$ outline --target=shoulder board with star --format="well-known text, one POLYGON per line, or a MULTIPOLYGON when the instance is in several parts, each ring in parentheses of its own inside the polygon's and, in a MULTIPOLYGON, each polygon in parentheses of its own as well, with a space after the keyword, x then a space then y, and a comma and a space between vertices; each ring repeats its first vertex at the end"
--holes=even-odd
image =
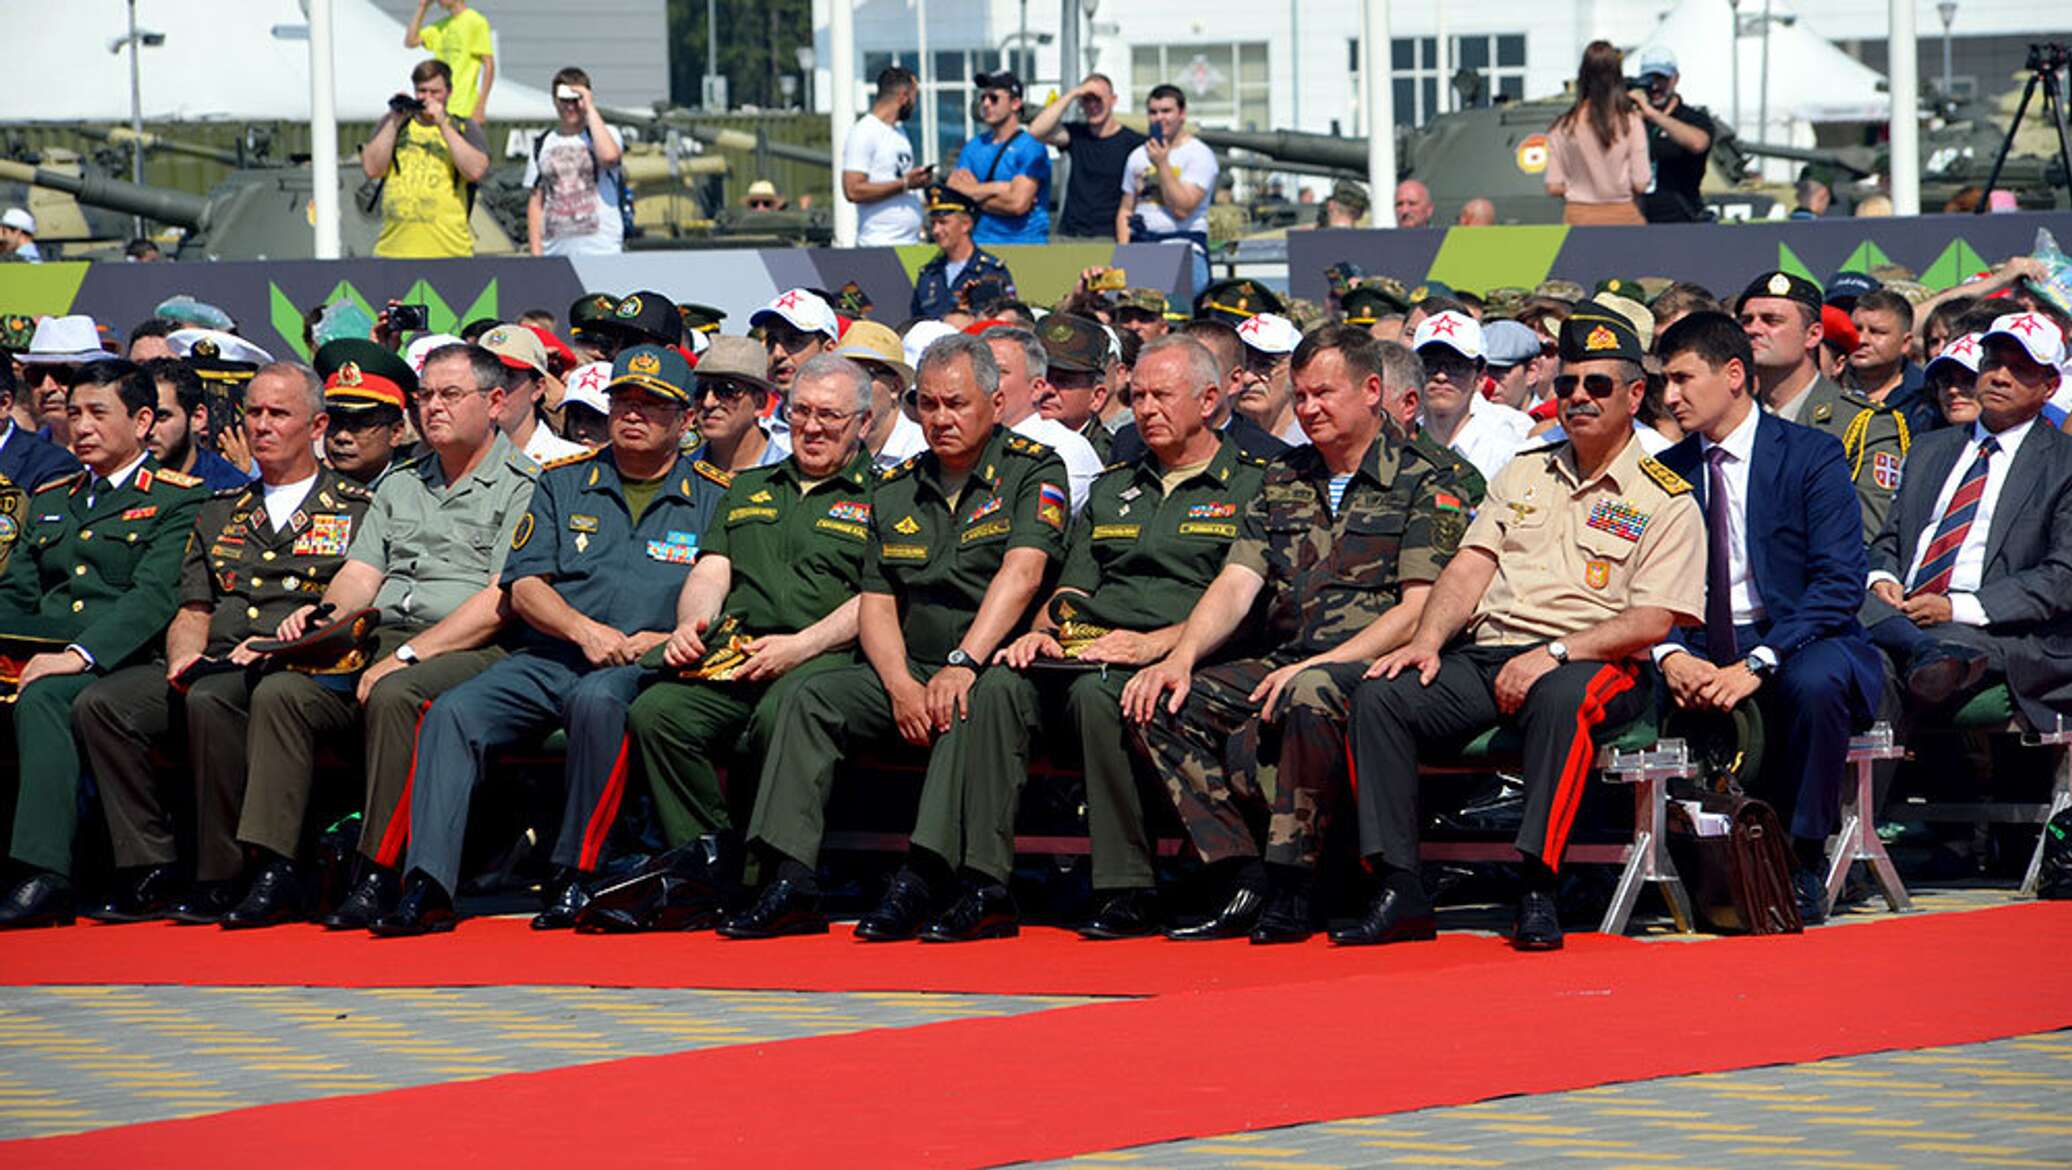
POLYGON ((1671 497, 1690 493, 1693 489, 1689 482, 1672 470, 1652 457, 1644 456, 1639 461, 1639 468, 1671 497))
POLYGON ((1050 456, 1054 449, 1048 445, 1020 435, 1010 434, 1006 440, 1005 446, 1008 451, 1016 454, 1038 459, 1050 456))
POLYGON ((551 460, 541 467, 542 471, 552 470, 560 467, 572 465, 595 458, 600 448, 572 454, 551 460))
POLYGON ((169 468, 160 467, 153 471, 153 480, 181 488, 193 488, 202 486, 204 482, 201 478, 169 468))
POLYGON ((698 460, 693 463, 693 470, 698 476, 723 488, 731 486, 733 479, 732 474, 719 468, 705 460, 698 460))
POLYGON ((879 473, 879 482, 888 482, 899 478, 912 472, 920 460, 920 455, 917 454, 879 473))
POLYGON ((62 488, 69 490, 77 487, 84 479, 86 473, 82 470, 67 474, 52 480, 37 488, 34 494, 38 495, 62 488))
POLYGON ((1103 477, 1115 472, 1133 469, 1136 465, 1135 461, 1126 460, 1111 463, 1102 468, 1098 476, 1103 477))
POLYGON ((1270 465, 1271 460, 1241 449, 1234 452, 1236 461, 1241 464, 1262 469, 1270 465))
POLYGON ((373 491, 371 487, 341 474, 336 477, 330 488, 342 497, 360 500, 372 499, 373 491))
POLYGON ((1566 444, 1566 440, 1558 440, 1550 442, 1546 442, 1522 449, 1516 454, 1520 456, 1530 454, 1547 454, 1557 451, 1566 444))

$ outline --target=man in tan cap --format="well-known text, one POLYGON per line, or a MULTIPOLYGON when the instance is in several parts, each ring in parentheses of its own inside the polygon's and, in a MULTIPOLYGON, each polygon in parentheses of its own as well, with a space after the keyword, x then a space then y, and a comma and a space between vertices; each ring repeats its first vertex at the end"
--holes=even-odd
POLYGON ((835 354, 856 361, 870 374, 872 382, 872 410, 861 440, 877 471, 885 471, 926 450, 926 441, 919 425, 905 414, 904 402, 913 385, 913 369, 905 359, 901 337, 884 325, 868 320, 852 322, 835 354))
POLYGON ((549 377, 547 353, 537 334, 523 325, 501 324, 486 332, 477 343, 495 355, 508 369, 506 393, 497 420, 499 427, 524 454, 541 466, 589 449, 563 438, 546 425, 544 414, 549 377))
POLYGON ((697 469, 727 477, 733 472, 780 462, 790 454, 788 444, 759 425, 760 414, 775 389, 767 376, 768 358, 762 345, 747 337, 717 336, 700 358, 691 399, 699 444, 693 452, 697 469))

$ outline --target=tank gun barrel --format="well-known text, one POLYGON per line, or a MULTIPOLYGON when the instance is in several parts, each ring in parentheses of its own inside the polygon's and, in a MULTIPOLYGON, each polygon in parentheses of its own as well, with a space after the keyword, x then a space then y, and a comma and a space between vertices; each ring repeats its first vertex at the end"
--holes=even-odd
POLYGON ((137 142, 147 151, 163 150, 167 152, 219 163, 232 167, 242 167, 244 163, 237 152, 171 138, 148 132, 138 133, 127 127, 103 127, 82 126, 76 131, 85 137, 121 146, 137 142))
POLYGON ((1854 179, 1866 178, 1876 173, 1874 167, 1865 160, 1841 151, 1812 149, 1765 143, 1736 138, 1735 143, 1737 149, 1744 154, 1779 158, 1818 165, 1832 166, 1848 172, 1854 179))
POLYGON ((1283 161, 1324 167, 1365 175, 1369 148, 1366 138, 1342 138, 1328 135, 1291 131, 1252 132, 1197 128, 1196 133, 1203 142, 1220 149, 1240 148, 1283 161))
POLYGON ((81 176, 0 159, 0 179, 43 187, 73 195, 82 204, 106 208, 192 229, 205 228, 209 217, 210 201, 207 197, 94 175, 81 176))
POLYGON ((687 136, 703 144, 729 150, 753 151, 762 150, 772 157, 815 165, 832 169, 833 163, 830 150, 787 143, 760 140, 756 134, 736 129, 721 129, 688 124, 688 115, 681 111, 669 110, 660 115, 660 120, 666 124, 678 127, 687 136))

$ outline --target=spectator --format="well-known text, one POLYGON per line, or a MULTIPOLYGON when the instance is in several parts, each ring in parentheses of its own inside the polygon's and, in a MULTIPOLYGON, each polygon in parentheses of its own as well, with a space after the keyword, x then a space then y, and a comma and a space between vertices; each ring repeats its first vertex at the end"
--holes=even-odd
POLYGON ((530 192, 527 207, 528 246, 532 256, 613 255, 622 249, 623 230, 620 200, 625 178, 620 166, 623 147, 596 107, 589 76, 580 68, 566 67, 554 74, 551 85, 559 124, 536 139, 522 183, 530 192))
POLYGON ((1789 215, 1792 220, 1812 220, 1824 216, 1831 205, 1832 193, 1828 185, 1815 178, 1808 176, 1798 180, 1795 191, 1797 206, 1789 215))
POLYGON ((495 419, 500 429, 529 459, 543 467, 556 460, 583 453, 588 449, 554 433, 545 423, 546 383, 549 376, 547 352, 535 333, 525 326, 500 324, 483 334, 478 344, 491 353, 506 367, 506 389, 495 419))
POLYGON ((1651 183, 1646 125, 1637 104, 1622 87, 1621 52, 1607 41, 1593 41, 1585 51, 1576 83, 1576 102, 1554 122, 1549 132, 1550 150, 1544 185, 1549 194, 1564 199, 1564 223, 1576 225, 1644 224, 1636 199, 1651 183))
POLYGON ((1478 197, 1469 200, 1464 204, 1457 220, 1458 226, 1490 226, 1497 222, 1496 213, 1493 203, 1485 198, 1478 197))
POLYGON ((1045 107, 1029 126, 1030 133, 1043 142, 1062 150, 1071 162, 1062 218, 1056 236, 1105 240, 1114 234, 1128 158, 1147 140, 1145 135, 1123 125, 1114 117, 1115 95, 1111 80, 1101 73, 1092 73, 1079 85, 1045 107), (1083 122, 1064 122, 1075 100, 1082 113, 1083 122))
POLYGON ((1821 307, 1821 334, 1817 360, 1822 377, 1840 384, 1846 376, 1850 354, 1856 350, 1860 339, 1848 313, 1833 304, 1821 307))
POLYGON ((1125 165, 1114 228, 1117 243, 1151 243, 1178 240, 1187 242, 1193 253, 1193 288, 1205 288, 1209 282, 1207 220, 1210 196, 1215 191, 1219 169, 1212 150, 1187 130, 1185 92, 1166 83, 1150 90, 1146 108, 1151 130, 1150 138, 1131 152, 1125 165))
POLYGON ((130 361, 140 364, 154 359, 173 356, 166 339, 169 335, 181 327, 179 323, 162 317, 154 316, 143 321, 130 332, 127 357, 130 361))
POLYGON ((1407 179, 1399 183, 1395 191, 1394 202, 1396 225, 1400 227, 1424 227, 1430 225, 1434 210, 1432 198, 1426 185, 1415 179, 1407 179))
POLYGON ((465 185, 480 181, 489 171, 487 148, 479 127, 457 123, 445 107, 451 92, 451 71, 444 61, 426 59, 411 71, 416 101, 399 94, 390 100, 390 108, 360 153, 364 174, 381 184, 382 227, 375 249, 375 255, 392 258, 469 257, 474 250, 465 185))
POLYGON ((1436 444, 1447 447, 1473 464, 1486 481, 1492 481, 1517 452, 1526 446, 1533 420, 1525 413, 1484 397, 1481 390, 1485 368, 1486 349, 1482 326, 1468 315, 1449 308, 1425 317, 1413 333, 1413 350, 1424 364, 1426 379, 1423 389, 1423 428, 1436 444))
POLYGON ((1323 228, 1356 228, 1367 214, 1370 205, 1366 189, 1358 183, 1350 180, 1340 180, 1335 183, 1322 208, 1319 223, 1323 228))
MULTIPOLYGON (((34 492, 53 480, 77 471, 81 465, 73 455, 34 433, 17 420, 15 409, 17 399, 26 396, 26 388, 16 376, 14 365, 5 354, 0 354, 0 477, 17 489, 34 492)), ((0 566, 4 566, 6 554, 0 551, 0 566)), ((13 537, 9 537, 4 546, 11 550, 13 537)))
MULTIPOLYGON (((837 347, 840 329, 836 314, 824 299, 808 289, 793 287, 750 316, 749 328, 761 330, 766 356, 765 376, 781 405, 798 370, 805 362, 837 347)), ((702 416, 703 395, 694 393, 693 402, 702 416)))
POLYGON ((1956 327, 1959 321, 1979 304, 1979 300, 1967 295, 1955 295, 1915 309, 1919 319, 1919 351, 1924 364, 1939 356, 1950 341, 1964 331, 1956 327))
POLYGON ((965 145, 947 185, 974 200, 980 213, 973 238, 980 244, 1040 244, 1048 242, 1051 167, 1047 150, 1021 126, 1022 84, 1012 72, 978 74, 973 80, 979 92, 979 113, 988 130, 965 145))
POLYGON ((997 399, 999 424, 1012 432, 1050 447, 1065 467, 1069 483, 1068 508, 1075 518, 1086 504, 1093 482, 1106 466, 1086 438, 1063 423, 1038 413, 1038 403, 1053 396, 1048 379, 1051 358, 1045 344, 1031 331, 1015 326, 1000 325, 988 328, 979 336, 989 347, 997 363, 1000 378, 997 399))
POLYGON ((161 262, 164 258, 158 245, 150 239, 140 237, 130 241, 125 247, 125 257, 129 262, 161 262))
POLYGON ((602 390, 611 377, 611 363, 594 361, 572 369, 565 389, 562 404, 565 436, 593 451, 609 443, 609 401, 602 390))
POLYGON ((1654 319, 1657 336, 1670 325, 1686 316, 1699 312, 1725 312, 1726 308, 1708 289, 1694 283, 1678 281, 1669 285, 1648 304, 1654 319))
POLYGON ((929 232, 940 251, 917 271, 909 313, 915 317, 945 318, 955 311, 973 311, 975 300, 1011 299, 1017 294, 1010 271, 995 255, 978 247, 972 238, 978 214, 977 204, 970 196, 941 184, 929 188, 927 205, 929 232))
POLYGON ((1981 354, 1979 334, 1965 334, 1950 341, 1937 356, 1930 360, 1924 373, 1926 385, 1946 425, 1968 427, 1977 420, 1981 412, 1976 385, 1981 354))
MULTIPOLYGON (((210 418, 201 378, 187 361, 169 356, 147 361, 142 368, 156 386, 156 415, 145 445, 161 466, 196 477, 211 492, 247 487, 252 478, 209 447, 210 418)), ((242 419, 232 426, 242 427, 242 419)))
POLYGON ((1890 197, 1882 194, 1874 194, 1857 201, 1853 215, 1858 218, 1882 218, 1894 216, 1894 207, 1890 197))
POLYGON ((37 229, 35 218, 25 208, 11 207, 0 213, 0 260, 14 260, 32 263, 40 262, 42 258, 33 238, 37 229))
POLYGON ((552 332, 556 329, 557 321, 555 314, 550 310, 543 308, 530 308, 520 313, 517 322, 528 327, 552 332))
POLYGON ((1698 222, 1708 218, 1700 193, 1715 127, 1708 112, 1685 102, 1676 91, 1679 75, 1675 53, 1662 46, 1645 50, 1640 56, 1638 76, 1641 87, 1630 94, 1647 125, 1647 144, 1654 178, 1642 199, 1642 211, 1649 223, 1698 222))
POLYGON ((743 206, 750 211, 768 211, 783 210, 785 202, 774 183, 766 179, 758 179, 751 183, 743 198, 743 206))
POLYGON ((451 116, 481 124, 495 73, 492 31, 487 19, 463 0, 437 0, 449 14, 427 26, 423 23, 431 0, 419 0, 404 39, 406 49, 424 48, 447 66, 452 95, 447 104, 451 116))
POLYGON ((1907 343, 1913 327, 1913 307, 1903 296, 1882 288, 1861 295, 1849 317, 1858 334, 1858 345, 1849 353, 1845 387, 1855 389, 1871 400, 1904 412, 1911 427, 1920 430, 1934 426, 1935 412, 1925 393, 1921 367, 1907 359, 1907 343))
POLYGON ((896 64, 881 71, 876 78, 876 94, 871 109, 851 127, 843 147, 842 187, 844 196, 858 207, 857 243, 861 246, 886 246, 919 243, 923 221, 922 200, 915 192, 929 183, 930 167, 916 166, 913 145, 900 125, 913 113, 919 86, 913 73, 896 64))

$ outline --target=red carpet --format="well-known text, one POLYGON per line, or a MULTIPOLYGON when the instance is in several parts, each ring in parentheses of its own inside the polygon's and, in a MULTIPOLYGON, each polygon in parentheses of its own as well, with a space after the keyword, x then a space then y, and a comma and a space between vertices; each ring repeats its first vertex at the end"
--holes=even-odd
MULTIPOLYGON (((1686 944, 1578 945, 1558 956, 1511 956, 1486 939, 1483 959, 1436 971, 1410 947, 1361 956, 1334 979, 1189 992, 1019 1016, 699 1052, 298 1104, 0 1145, 0 1162, 12 1167, 219 1167, 231 1160, 297 1168, 605 1164, 719 1167, 972 1167, 1057 1157, 1155 1141, 1595 1085, 1892 1049, 1973 1042, 2072 1025, 2072 981, 2056 958, 2072 946, 2072 905, 2029 904, 1817 931, 1807 935, 1686 944)), ((1265 957, 1249 949, 1224 956, 1233 969, 1265 957)))

